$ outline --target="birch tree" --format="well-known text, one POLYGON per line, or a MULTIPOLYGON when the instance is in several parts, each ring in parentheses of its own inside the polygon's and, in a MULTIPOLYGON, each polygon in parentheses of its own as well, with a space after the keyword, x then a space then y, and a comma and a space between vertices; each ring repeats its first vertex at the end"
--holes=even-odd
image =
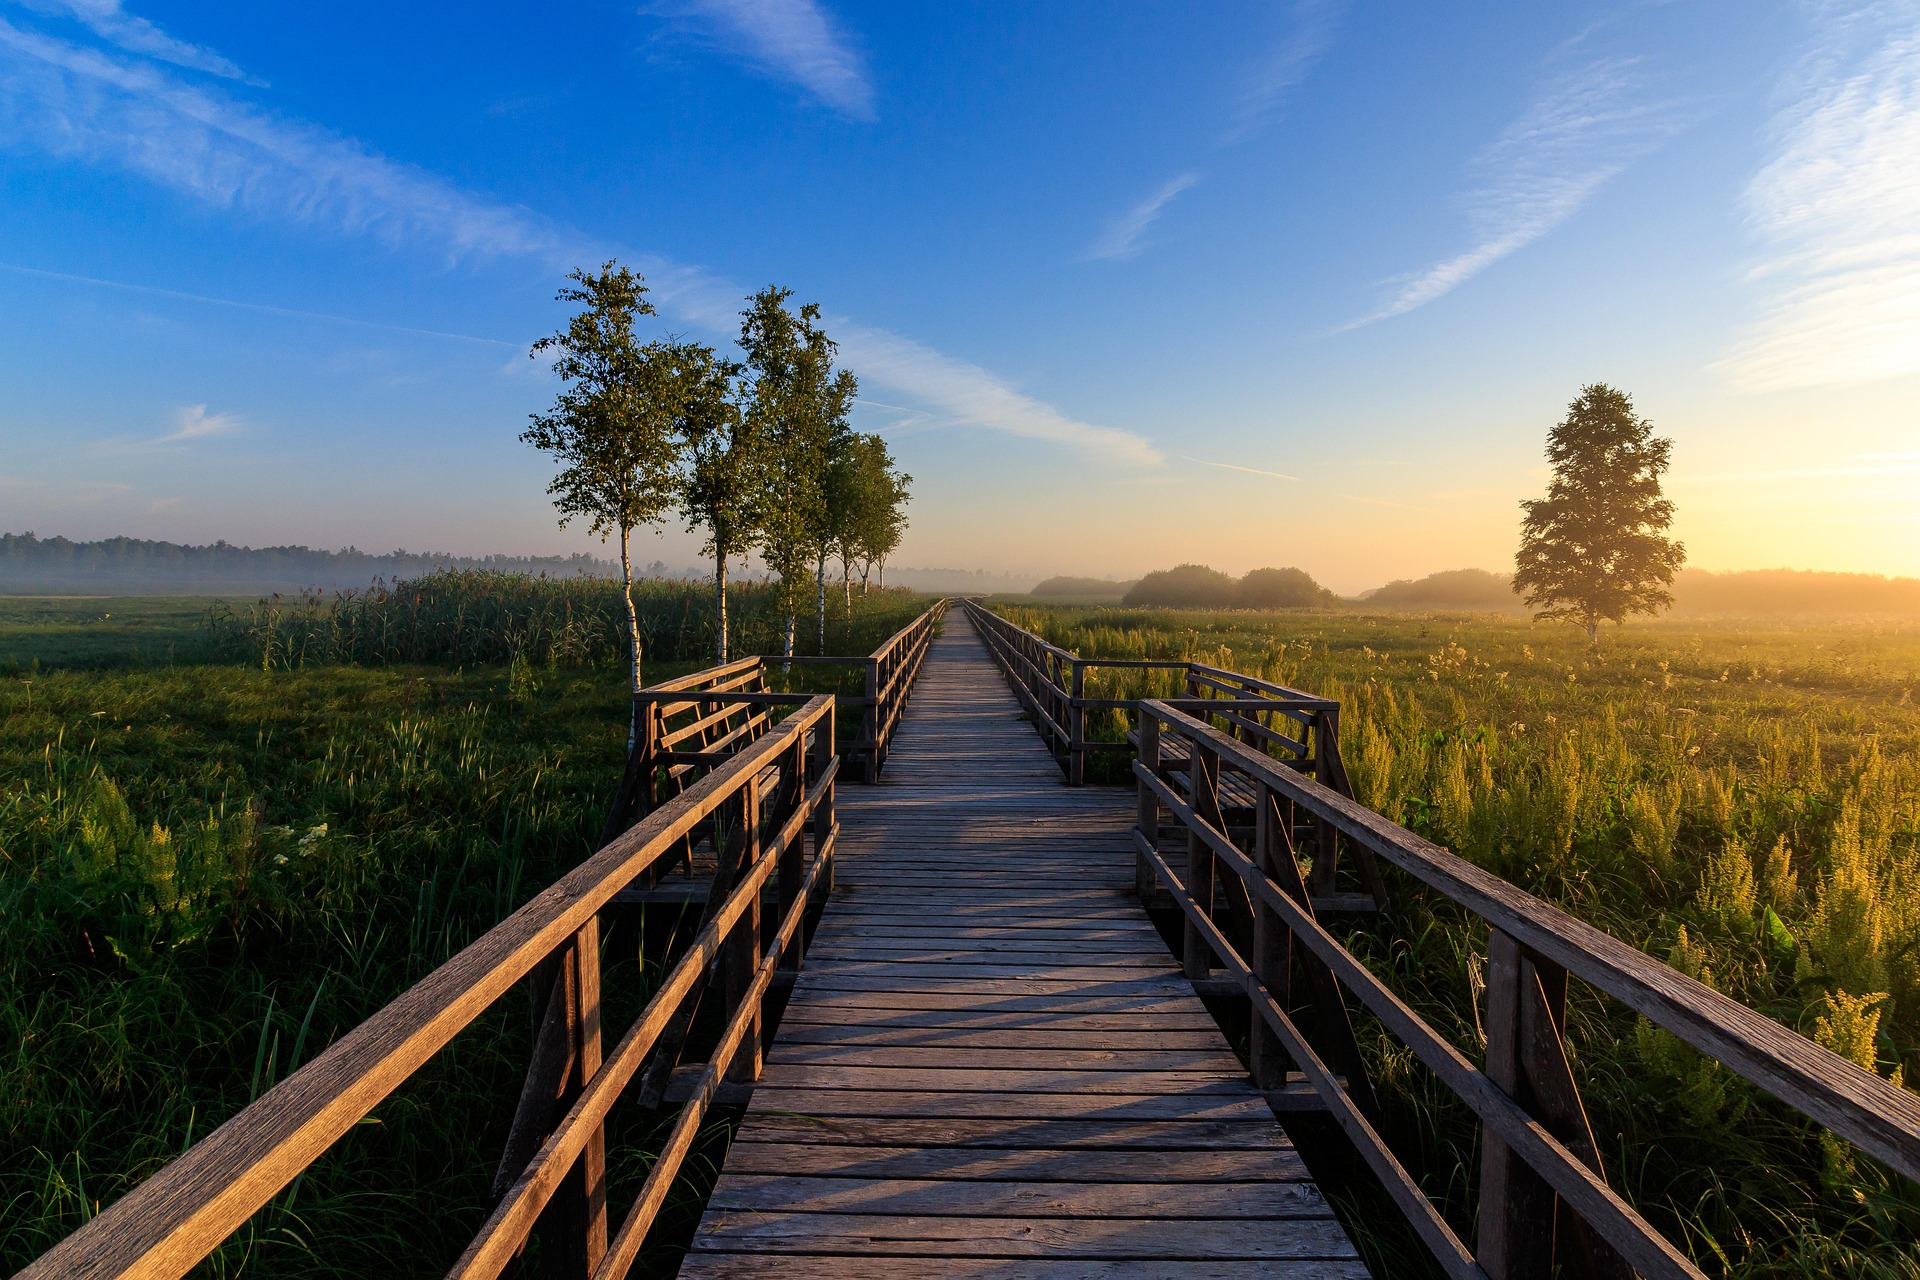
POLYGON ((717 663, 724 665, 729 658, 728 574, 730 559, 744 556, 757 537, 766 482, 764 461, 755 416, 742 410, 739 393, 744 366, 716 356, 712 349, 696 343, 675 343, 674 361, 678 411, 675 427, 685 454, 685 485, 680 502, 690 530, 704 529, 708 535, 702 551, 713 558, 717 663))
MULTIPOLYGON (((617 532, 630 646, 632 690, 642 688, 642 641, 632 594, 631 533, 665 517, 678 499, 680 446, 673 429, 675 390, 670 358, 661 343, 641 343, 633 330, 638 317, 657 315, 641 277, 610 260, 596 274, 577 269, 567 277, 576 285, 561 288, 557 299, 580 307, 562 330, 533 344, 532 357, 550 357, 555 375, 565 384, 548 413, 534 414, 521 439, 553 457, 561 469, 548 487, 563 528, 578 517, 603 541, 617 532)), ((638 721, 630 716, 629 747, 638 721)))

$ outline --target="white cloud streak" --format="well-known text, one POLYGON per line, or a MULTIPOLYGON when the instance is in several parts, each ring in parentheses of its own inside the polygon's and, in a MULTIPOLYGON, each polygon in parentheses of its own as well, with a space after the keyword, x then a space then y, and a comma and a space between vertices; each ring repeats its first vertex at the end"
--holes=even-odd
POLYGON ((874 119, 874 89, 865 65, 831 16, 814 0, 670 0, 647 11, 699 32, 719 47, 744 59, 772 77, 797 85, 831 108, 854 120, 874 119))
POLYGON ((1332 41, 1333 33, 1347 5, 1346 0, 1297 0, 1293 14, 1293 25, 1287 37, 1258 65, 1241 99, 1237 119, 1223 141, 1229 143, 1242 140, 1271 121, 1290 91, 1301 83, 1332 41))
MULTIPOLYGON (((397 247, 430 248, 456 259, 472 256, 532 258, 553 270, 614 255, 525 211, 477 197, 315 126, 269 114, 220 92, 188 84, 166 70, 0 22, 0 145, 29 148, 92 164, 118 166, 202 202, 375 238, 397 247)), ((844 361, 866 384, 894 389, 945 421, 1063 445, 1127 466, 1158 465, 1163 456, 1136 433, 1079 421, 1015 389, 987 370, 883 330, 836 321, 844 361)), ((734 335, 747 290, 720 276, 655 255, 622 254, 645 273, 665 314, 718 336, 734 335)), ((238 424, 228 415, 205 415, 198 416, 145 448, 199 438, 238 424)), ((163 290, 171 296, 220 305, 251 305, 163 290)), ((32 273, 108 285, 116 283, 26 269, 32 273)))
POLYGON ((1143 437, 1132 432, 1078 421, 1016 390, 985 369, 938 352, 908 338, 857 324, 837 324, 844 362, 863 380, 896 390, 913 399, 945 410, 954 420, 1021 437, 1068 446, 1109 462, 1135 467, 1157 466, 1165 462, 1162 453, 1143 437))
POLYGON ((170 36, 149 21, 126 13, 118 0, 15 0, 22 6, 39 14, 73 18, 103 39, 129 52, 229 79, 251 80, 238 66, 217 53, 170 36))
POLYGON ((201 202, 375 237, 390 244, 430 242, 455 257, 507 255, 532 257, 554 266, 577 263, 583 253, 542 220, 520 209, 474 197, 420 170, 397 163, 316 126, 274 116, 213 89, 190 84, 163 68, 111 55, 0 21, 0 145, 36 148, 59 157, 122 167, 201 202))
MULTIPOLYGON (((1684 103, 1655 100, 1638 58, 1598 57, 1549 74, 1521 115, 1476 157, 1472 167, 1483 179, 1464 199, 1475 241, 1470 248, 1398 281, 1393 297, 1377 310, 1343 327, 1351 329, 1416 309, 1439 298, 1508 255, 1542 237, 1579 211, 1614 177, 1686 126, 1695 111, 1684 103)), ((1576 38, 1556 52, 1548 64, 1563 63, 1583 41, 1576 38)))
POLYGON ((241 421, 237 414, 229 413, 209 413, 205 403, 181 407, 176 414, 176 427, 174 431, 153 441, 157 445, 183 443, 208 437, 229 434, 240 429, 241 421))
POLYGON ((1773 153, 1745 192, 1751 224, 1766 249, 1752 276, 1768 285, 1761 311, 1714 369, 1736 389, 1755 392, 1876 382, 1920 371, 1920 5, 1909 2, 1823 10, 1827 25, 1821 45, 1793 78, 1789 102, 1773 120, 1773 153))
POLYGON ((1092 260, 1113 260, 1133 257, 1142 249, 1141 237, 1172 201, 1199 181, 1198 173, 1188 172, 1176 176, 1165 183, 1152 195, 1123 214, 1113 219, 1089 248, 1085 256, 1092 260))
POLYGON ((1300 477, 1275 471, 1241 465, 1211 461, 1183 454, 1179 455, 1183 460, 1207 467, 1222 469, 1296 482, 1303 482, 1300 477))

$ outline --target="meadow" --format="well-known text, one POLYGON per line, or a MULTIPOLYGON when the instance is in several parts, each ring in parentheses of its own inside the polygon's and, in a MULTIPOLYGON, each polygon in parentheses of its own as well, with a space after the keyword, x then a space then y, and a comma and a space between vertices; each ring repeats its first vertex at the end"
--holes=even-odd
MULTIPOLYGON (((590 851, 624 758, 626 706, 616 590, 607 584, 467 574, 346 596, 261 601, 0 598, 0 1273, 12 1273, 505 916, 590 851)), ((206 1275, 441 1274, 479 1222, 527 1056, 526 1002, 509 997, 417 1075, 201 1268, 206 1275)), ((651 681, 708 665, 707 587, 659 582, 642 588, 651 681)), ((606 987, 614 1026, 639 1009, 669 949, 672 925, 610 933, 606 987)), ((834 611, 831 650, 866 653, 925 606, 912 593, 889 591, 834 611)), ((657 1117, 627 1113, 609 1139, 615 1204, 643 1177, 657 1117)), ((736 653, 764 647, 772 633, 771 590, 750 585, 736 594, 736 653)), ((698 1187, 682 1193, 665 1235, 692 1230, 698 1187)))
MULTIPOLYGON (((1342 751, 1361 801, 1884 1076, 1912 1079, 1920 1061, 1920 626, 1911 622, 1804 625, 1650 621, 1606 630, 1593 650, 1578 629, 1492 615, 1202 612, 1029 605, 995 601, 1008 618, 1083 656, 1195 658, 1342 700, 1342 751)), ((1570 1022, 1574 1067, 1612 1180, 1710 1275, 1920 1277, 1920 1189, 1834 1141, 1701 1055, 1576 984, 1570 1022)), ((1450 904, 1397 877, 1395 902, 1385 919, 1345 923, 1348 944, 1471 1057, 1482 1052, 1476 996, 1486 934, 1450 904)), ((1376 1026, 1363 1029, 1395 1143, 1462 1233, 1470 1232, 1476 1125, 1415 1061, 1376 1026)), ((1091 697, 1175 692, 1166 673, 1112 672, 1088 680, 1091 697)), ((1364 1227, 1381 1274, 1421 1274, 1419 1246, 1364 1227)), ((1093 737, 1117 741, 1125 727, 1116 713, 1089 724, 1093 737)))

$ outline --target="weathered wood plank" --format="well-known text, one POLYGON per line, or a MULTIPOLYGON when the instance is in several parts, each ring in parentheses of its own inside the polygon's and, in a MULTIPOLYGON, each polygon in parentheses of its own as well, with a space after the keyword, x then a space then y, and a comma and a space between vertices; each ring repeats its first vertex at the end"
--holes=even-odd
POLYGON ((1329 1217, 1280 1222, 1255 1220, 1190 1220, 1172 1230, 1159 1218, 1005 1218, 818 1214, 716 1210, 704 1216, 695 1234, 694 1249, 779 1253, 926 1254, 1001 1257, 1086 1257, 1128 1260, 1171 1259, 1351 1259, 1356 1253, 1338 1223, 1329 1217))
POLYGON ((708 1203, 713 1209, 776 1212, 803 1204, 809 1213, 1062 1218, 1155 1218, 1169 1220, 1168 1236, 1186 1230, 1186 1219, 1278 1219, 1331 1217, 1331 1210, 1314 1185, 1302 1182, 1217 1182, 1200 1192, 1162 1182, 1020 1180, 1016 1181, 765 1175, 728 1171, 718 1180, 708 1203))
MULTIPOLYGON (((1273 1259, 1237 1259, 1223 1262, 1180 1260, 1033 1259, 833 1256, 819 1258, 820 1268, 839 1280, 1150 1280, 1366 1280, 1370 1273, 1358 1261, 1273 1259)), ((700 1251, 689 1255, 677 1274, 685 1280, 758 1280, 762 1277, 791 1278, 796 1263, 791 1256, 742 1254, 700 1251)))
MULTIPOLYGON (((1139 1150, 1073 1149, 972 1149, 938 1146, 861 1146, 736 1140, 726 1159, 727 1175, 811 1176, 856 1179, 962 1180, 1125 1183, 1147 1171, 1167 1183, 1275 1183, 1307 1180, 1306 1167, 1289 1148, 1184 1151, 1176 1158, 1144 1161, 1139 1150)), ((1204 1205, 1209 1194, 1167 1193, 1182 1196, 1204 1205)))

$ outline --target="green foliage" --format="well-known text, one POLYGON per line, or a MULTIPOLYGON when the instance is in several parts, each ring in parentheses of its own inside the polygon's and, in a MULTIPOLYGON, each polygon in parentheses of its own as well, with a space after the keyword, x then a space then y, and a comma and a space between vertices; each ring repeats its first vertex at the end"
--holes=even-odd
MULTIPOLYGON (((1054 643, 1088 656, 1197 659, 1340 699, 1344 759, 1362 801, 1568 911, 1887 1076, 1911 1080, 1920 1061, 1920 665, 1920 632, 1909 626, 1748 629, 1667 622, 1638 624, 1596 651, 1574 632, 1542 632, 1521 618, 1280 617, 1059 606, 1000 609, 1054 643)), ((1920 1193, 1668 1034, 1576 983, 1569 1012, 1574 1067, 1614 1184, 1713 1276, 1912 1276, 1920 1193)), ((1391 915, 1344 929, 1343 940, 1470 1059, 1480 1055, 1475 980, 1485 947, 1485 927, 1408 879, 1394 878, 1391 915)), ((1462 1229, 1472 1222, 1471 1178, 1453 1178, 1475 1147, 1474 1117, 1417 1069, 1377 1023, 1361 1030, 1386 1092, 1390 1135, 1462 1229)), ((1094 669, 1086 693, 1102 698, 1174 693, 1172 673, 1094 669)), ((1090 737, 1118 742, 1127 726, 1118 715, 1090 717, 1090 737)))
POLYGON ((1554 472, 1545 498, 1522 503, 1525 514, 1513 585, 1541 619, 1572 619, 1584 624, 1591 641, 1601 620, 1618 622, 1632 614, 1656 612, 1674 603, 1670 587, 1684 557, 1684 546, 1664 536, 1673 516, 1673 504, 1662 496, 1660 478, 1669 464, 1671 441, 1653 436, 1651 424, 1635 413, 1629 396, 1603 384, 1585 385, 1563 420, 1550 431, 1546 456, 1554 472))
MULTIPOLYGON (((53 602, 0 602, 0 653, 32 644, 35 660, 0 673, 0 1173, 0 1273, 13 1273, 476 938, 589 853, 624 760, 625 693, 598 668, 621 660, 619 583, 463 573, 312 605, 303 639, 285 611, 263 636, 235 631, 232 663, 104 662, 105 635, 87 637, 84 669, 62 669, 40 631, 53 602), (599 648, 577 643, 590 612, 599 648)), ((219 1276, 442 1275, 491 1208, 490 1184, 528 1060, 526 1001, 518 989, 479 1019, 248 1224, 196 1274, 219 1276)), ((639 1010, 669 953, 672 920, 652 918, 605 953, 610 1036, 639 1010)), ((660 1117, 618 1107, 608 1143, 615 1202, 634 1193, 663 1137, 660 1117)), ((662 652, 684 619, 687 661, 661 674, 707 665, 706 602, 695 584, 643 584, 642 604, 657 592, 662 652)), ((925 607, 925 599, 897 590, 865 599, 839 640, 844 652, 866 653, 925 607)), ((137 601, 85 601, 90 614, 128 618, 123 641, 148 647, 157 614, 137 601)), ((777 636, 773 588, 748 587, 750 636, 777 636)), ((674 1190, 666 1235, 689 1233, 700 1204, 698 1185, 674 1190)), ((199 651, 205 613, 168 615, 179 652, 199 651)), ((671 1246, 643 1257, 648 1274, 672 1274, 671 1246)), ((832 670, 807 667, 790 683, 831 688, 832 670)), ((712 1177, 718 1132, 703 1136, 698 1167, 712 1177)))
POLYGON ((1171 569, 1149 573, 1126 590, 1122 601, 1125 605, 1182 608, 1225 608, 1270 609, 1328 606, 1338 602, 1333 593, 1319 586, 1308 574, 1298 568, 1263 568, 1253 570, 1237 581, 1228 575, 1203 565, 1184 564, 1171 569))
POLYGON ((685 459, 685 475, 680 501, 690 529, 706 529, 704 553, 713 557, 715 569, 716 662, 725 664, 729 653, 728 565, 732 558, 744 555, 752 546, 762 524, 768 484, 766 452, 753 415, 743 412, 738 397, 742 365, 717 358, 711 349, 693 343, 675 343, 677 431, 685 459))
POLYGON ((1338 602, 1334 593, 1320 586, 1303 570, 1296 568, 1269 568, 1250 570, 1236 585, 1232 601, 1236 607, 1251 609, 1273 609, 1327 606, 1338 602))
POLYGON ((1123 599, 1123 604, 1191 608, 1230 607, 1234 602, 1236 582, 1227 574, 1199 564, 1182 564, 1172 569, 1150 572, 1129 589, 1123 599))
MULTIPOLYGON (((266 599, 244 608, 218 604, 207 614, 212 645, 219 656, 273 670, 337 663, 368 665, 431 663, 453 665, 506 664, 524 669, 616 667, 625 660, 627 648, 625 601, 619 582, 600 578, 549 579, 471 571, 450 571, 367 591, 266 599)), ((671 580, 636 583, 631 595, 644 646, 660 661, 682 663, 707 660, 715 648, 715 618, 702 583, 671 580)), ((733 625, 739 653, 774 653, 782 649, 784 625, 783 599, 776 584, 753 582, 733 586, 733 625)), ((888 626, 922 607, 915 593, 895 590, 872 602, 866 614, 888 626)), ((850 643, 877 643, 889 633, 867 625, 850 643)))

